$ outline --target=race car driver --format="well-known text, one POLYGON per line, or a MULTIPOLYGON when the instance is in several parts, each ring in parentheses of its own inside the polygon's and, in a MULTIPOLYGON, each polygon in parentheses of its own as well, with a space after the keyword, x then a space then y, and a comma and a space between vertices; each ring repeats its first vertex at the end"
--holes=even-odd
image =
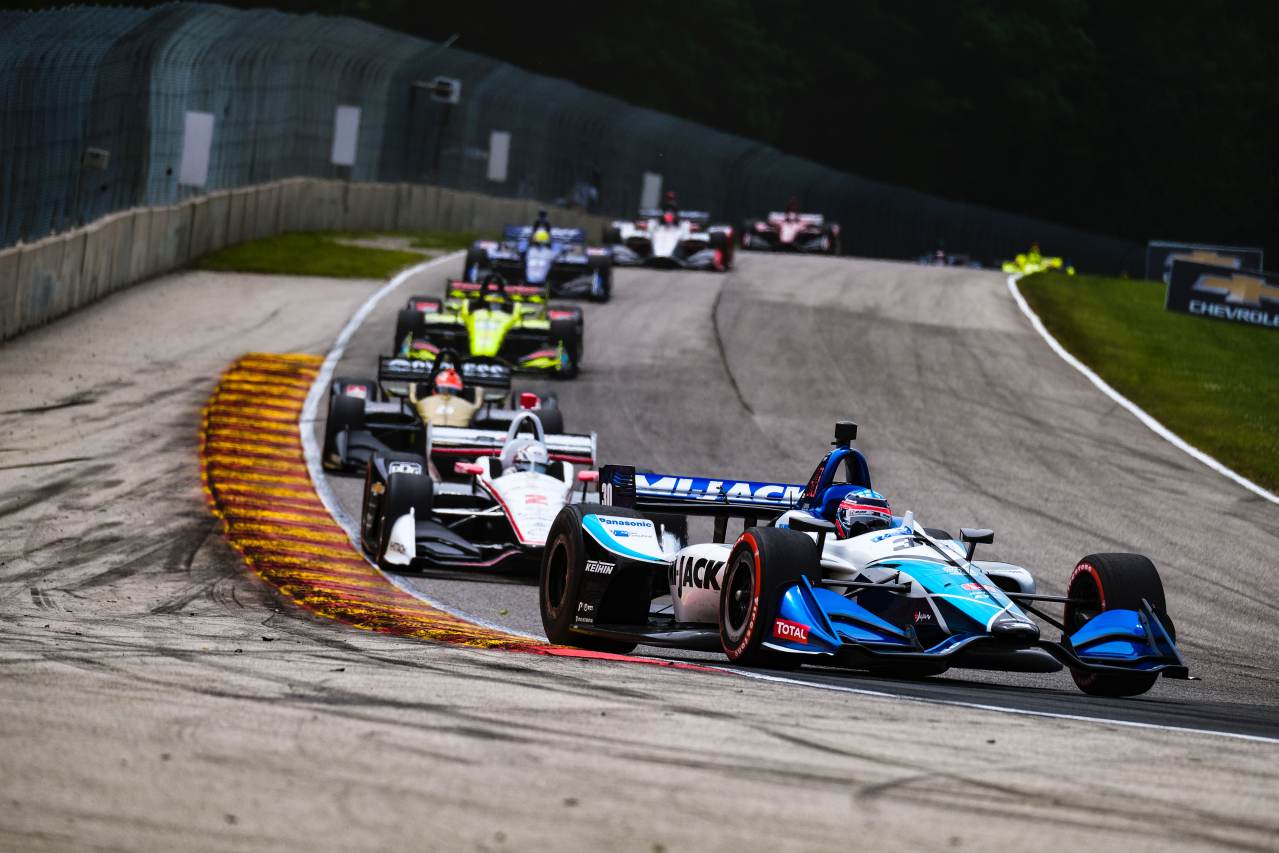
POLYGON ((845 539, 876 530, 885 529, 892 526, 892 515, 888 500, 875 493, 860 492, 847 494, 836 507, 834 521, 836 525, 838 538, 845 539))
POLYGON ((533 441, 519 446, 513 455, 510 468, 515 471, 529 471, 537 473, 546 473, 549 462, 549 454, 547 449, 542 443, 533 441))
POLYGON ((419 398, 419 387, 427 383, 411 383, 409 387, 409 398, 424 423, 453 427, 467 427, 481 403, 481 389, 473 387, 469 398, 463 394, 464 386, 461 378, 457 371, 449 366, 437 372, 431 381, 431 394, 419 398))

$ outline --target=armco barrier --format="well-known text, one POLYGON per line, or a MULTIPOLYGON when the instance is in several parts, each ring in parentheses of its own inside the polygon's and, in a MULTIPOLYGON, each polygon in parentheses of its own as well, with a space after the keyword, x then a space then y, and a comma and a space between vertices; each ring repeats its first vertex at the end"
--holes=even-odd
MULTIPOLYGON (((290 231, 317 230, 396 230, 439 229, 494 233, 505 223, 533 221, 539 203, 421 185, 348 182, 310 178, 296 178, 190 198, 177 204, 116 212, 79 229, 0 251, 0 341, 8 339, 137 282, 181 268, 200 256, 232 244, 290 231)), ((553 216, 558 225, 586 228, 593 239, 597 239, 605 219, 558 209, 553 216)))

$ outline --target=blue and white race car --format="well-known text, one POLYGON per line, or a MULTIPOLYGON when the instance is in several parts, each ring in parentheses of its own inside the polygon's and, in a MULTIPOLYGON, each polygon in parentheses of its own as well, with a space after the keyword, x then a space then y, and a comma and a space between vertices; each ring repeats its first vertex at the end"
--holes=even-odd
POLYGON ((1158 572, 1148 557, 1132 554, 1094 554, 1081 559, 1071 573, 1064 596, 1041 595, 1029 570, 1006 563, 975 559, 976 545, 993 542, 991 530, 962 529, 960 539, 918 523, 911 512, 894 517, 884 496, 873 490, 865 457, 852 446, 856 425, 845 421, 836 425, 836 441, 805 485, 670 476, 605 465, 600 474, 601 504, 575 504, 560 511, 548 536, 540 577, 540 609, 547 636, 554 643, 622 653, 639 644, 721 651, 738 664, 788 668, 809 662, 908 676, 935 675, 952 668, 1054 673, 1067 666, 1080 690, 1093 695, 1132 696, 1147 692, 1160 676, 1188 679, 1158 572), (715 541, 699 544, 663 542, 655 522, 673 515, 712 515, 715 541), (731 543, 725 535, 729 517, 744 518, 744 531, 731 543), (1059 640, 1045 639, 1040 621, 1062 632, 1059 640), (1042 610, 1048 603, 1063 607, 1060 620, 1042 610))
POLYGON ((509 282, 545 287, 550 297, 590 299, 601 302, 608 301, 611 293, 613 259, 610 249, 586 246, 586 233, 581 229, 551 227, 543 212, 532 226, 507 225, 500 241, 482 240, 475 242, 466 257, 463 280, 469 282, 483 281, 488 274, 496 272, 509 282))

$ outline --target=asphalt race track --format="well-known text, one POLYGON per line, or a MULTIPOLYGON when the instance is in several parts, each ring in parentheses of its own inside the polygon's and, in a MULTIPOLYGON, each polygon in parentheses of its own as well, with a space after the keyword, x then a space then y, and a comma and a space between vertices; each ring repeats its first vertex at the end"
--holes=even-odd
MULTIPOLYGON (((998 537, 987 553, 1035 568, 1045 589, 1058 590, 1078 557, 1096 550, 1140 550, 1158 563, 1194 682, 1163 682, 1144 698, 1106 703, 1078 694, 1067 675, 1019 677, 962 672, 912 683, 804 668, 783 683, 712 672, 462 648, 352 629, 287 606, 245 568, 206 507, 196 460, 202 409, 221 370, 249 351, 322 353, 378 283, 184 273, 145 283, 0 348, 0 850, 674 850, 825 850, 849 846, 960 850, 1043 843, 1088 849, 1273 849, 1279 839, 1279 728, 1273 635, 1279 512, 1159 440, 1059 360, 1029 328, 997 274, 857 260, 744 255, 732 275, 618 272, 613 303, 587 306, 587 365, 579 380, 556 384, 570 428, 597 430, 603 458, 677 472, 803 481, 828 443, 834 419, 856 418, 877 488, 933 526, 989 525, 998 537)), ((431 600, 537 635, 536 591, 525 579, 411 577, 431 600)), ((439 292, 439 273, 386 298, 355 336, 340 373, 367 373, 389 340, 391 317, 409 291, 439 292)), ((358 505, 358 480, 332 481, 347 508, 358 505)))
MULTIPOLYGON (((997 543, 982 554, 1032 568, 1043 589, 1059 595, 1076 560, 1092 552, 1123 551, 1148 554, 1160 568, 1183 650, 1200 682, 1162 681, 1141 700, 1111 700, 1081 695, 1067 674, 1003 674, 956 670, 926 682, 876 679, 809 667, 784 677, 830 685, 1026 710, 1279 736, 1279 649, 1257 636, 1256 627, 1276 620, 1279 511, 1160 440, 1053 354, 1012 303, 1002 274, 961 269, 923 269, 897 263, 743 254, 732 274, 620 270, 613 301, 587 306, 586 367, 575 382, 525 385, 559 393, 568 429, 598 431, 601 461, 638 464, 665 473, 803 483, 828 445, 835 419, 856 419, 875 485, 900 513, 909 509, 931 527, 992 527, 997 543)), ((405 578, 433 601, 519 631, 542 637, 533 578, 447 576, 405 578)), ((339 375, 369 374, 404 297, 397 293, 384 301, 356 335, 337 369, 339 375)), ((359 480, 332 477, 347 513, 359 517, 359 480)), ((444 277, 434 271, 406 284, 404 292, 440 293, 444 277)), ((643 648, 656 656, 711 661, 716 657, 643 648)))

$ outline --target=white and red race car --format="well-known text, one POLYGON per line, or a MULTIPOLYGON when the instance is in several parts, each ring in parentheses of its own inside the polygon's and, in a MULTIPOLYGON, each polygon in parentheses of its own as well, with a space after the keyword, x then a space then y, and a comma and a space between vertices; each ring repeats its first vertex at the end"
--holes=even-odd
POLYGON ((574 498, 574 485, 581 485, 580 499, 585 499, 587 487, 596 482, 596 470, 575 471, 574 465, 594 466, 596 453, 595 434, 546 434, 536 413, 527 410, 516 415, 507 431, 428 426, 428 454, 375 453, 367 466, 361 522, 361 539, 364 550, 384 568, 392 571, 429 568, 509 568, 538 565, 550 526, 559 511, 574 498), (428 458, 454 457, 453 479, 433 478, 428 458))
POLYGON ((741 234, 741 241, 743 249, 770 251, 789 251, 838 255, 840 251, 840 224, 826 221, 822 214, 814 213, 801 213, 794 210, 788 210, 783 212, 770 212, 764 220, 747 220, 741 234))
POLYGON ((734 250, 733 227, 725 224, 710 224, 710 215, 702 211, 678 210, 665 205, 662 209, 641 210, 638 219, 613 221, 604 231, 604 243, 612 247, 614 266, 645 266, 663 268, 726 271, 732 267, 734 250))

